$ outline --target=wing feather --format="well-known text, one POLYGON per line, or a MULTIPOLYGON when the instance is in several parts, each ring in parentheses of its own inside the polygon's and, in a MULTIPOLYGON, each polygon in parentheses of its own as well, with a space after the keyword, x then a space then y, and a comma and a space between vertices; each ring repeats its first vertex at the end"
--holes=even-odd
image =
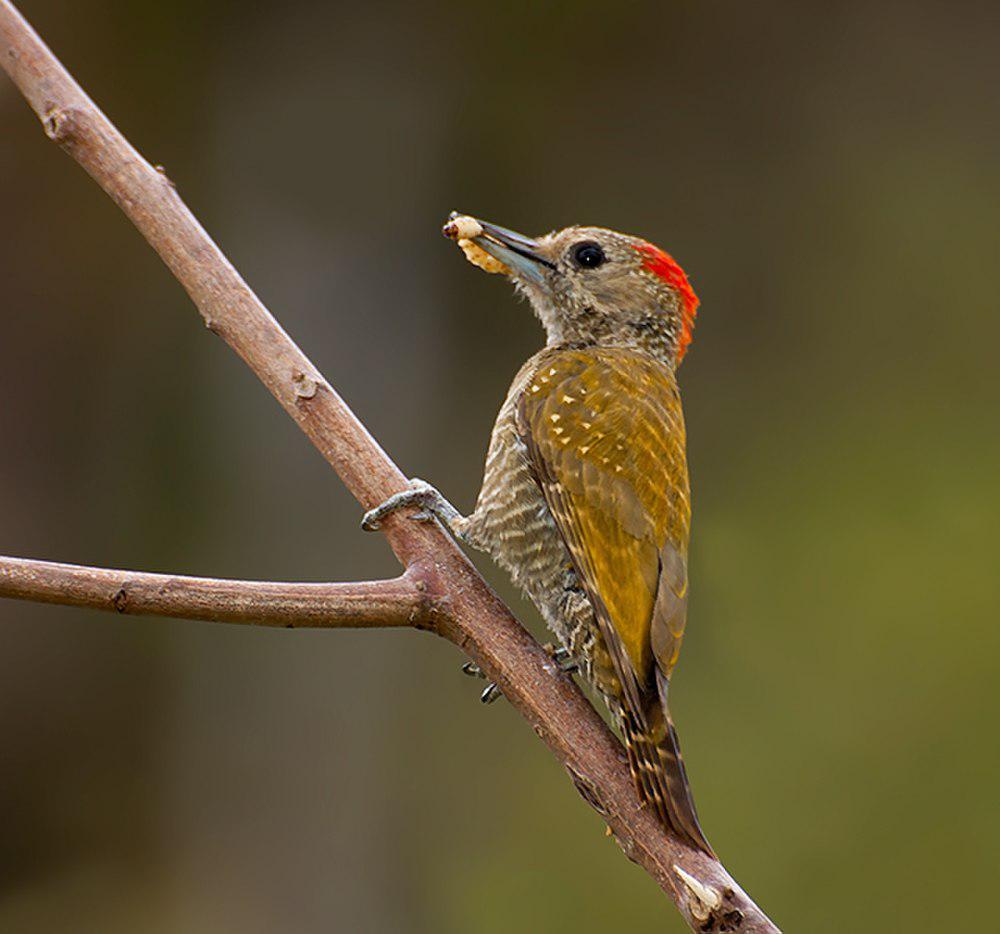
POLYGON ((655 696, 654 667, 669 676, 683 635, 687 598, 686 558, 690 513, 684 429, 679 395, 672 372, 647 356, 617 348, 591 348, 585 351, 564 348, 545 358, 522 397, 518 409, 518 429, 526 445, 533 470, 589 598, 629 709, 644 725, 648 701, 655 696))

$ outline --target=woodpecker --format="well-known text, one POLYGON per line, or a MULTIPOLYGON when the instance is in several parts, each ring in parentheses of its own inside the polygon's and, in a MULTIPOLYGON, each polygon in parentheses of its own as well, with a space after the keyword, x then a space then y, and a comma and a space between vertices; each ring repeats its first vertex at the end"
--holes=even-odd
POLYGON ((481 490, 473 514, 463 517, 433 486, 419 480, 366 515, 363 525, 371 530, 388 511, 419 504, 421 520, 437 515, 460 541, 488 553, 531 599, 558 640, 562 651, 606 702, 619 726, 637 791, 664 823, 698 849, 713 854, 700 826, 668 706, 668 688, 685 629, 688 594, 688 550, 691 509, 684 420, 676 372, 690 344, 699 301, 684 271, 667 252, 640 238, 597 227, 573 226, 534 239, 474 218, 453 214, 443 232, 460 243, 470 260, 488 271, 506 273, 519 293, 526 297, 546 332, 546 346, 527 361, 515 377, 492 431, 481 490))

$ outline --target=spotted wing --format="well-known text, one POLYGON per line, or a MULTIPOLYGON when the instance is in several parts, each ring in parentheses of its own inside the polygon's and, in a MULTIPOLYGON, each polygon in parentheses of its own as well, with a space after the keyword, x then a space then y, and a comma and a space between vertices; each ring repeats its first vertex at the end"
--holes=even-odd
POLYGON ((629 709, 644 723, 651 692, 655 698, 654 666, 668 676, 676 660, 685 624, 687 597, 686 558, 690 518, 689 489, 685 450, 685 433, 679 393, 672 372, 648 357, 619 348, 590 348, 586 350, 558 350, 545 357, 518 404, 518 426, 529 452, 533 469, 591 603, 629 709))

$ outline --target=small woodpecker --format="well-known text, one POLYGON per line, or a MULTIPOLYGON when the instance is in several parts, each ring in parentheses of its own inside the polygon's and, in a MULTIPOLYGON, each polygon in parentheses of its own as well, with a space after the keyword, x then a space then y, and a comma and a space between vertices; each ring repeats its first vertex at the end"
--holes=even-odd
POLYGON ((682 406, 675 373, 691 342, 698 301, 685 273, 670 255, 645 240, 601 228, 574 226, 535 239, 467 216, 452 214, 443 233, 459 242, 470 260, 490 272, 505 272, 539 317, 547 336, 546 347, 529 359, 514 379, 491 434, 481 491, 473 514, 464 517, 430 485, 419 480, 366 515, 364 526, 373 529, 388 511, 417 503, 425 511, 416 518, 439 517, 461 541, 490 554, 531 598, 567 655, 606 702, 620 726, 636 788, 662 821, 697 848, 713 853, 699 825, 668 704, 668 686, 685 630, 688 589, 687 564, 690 521, 690 498, 682 406))

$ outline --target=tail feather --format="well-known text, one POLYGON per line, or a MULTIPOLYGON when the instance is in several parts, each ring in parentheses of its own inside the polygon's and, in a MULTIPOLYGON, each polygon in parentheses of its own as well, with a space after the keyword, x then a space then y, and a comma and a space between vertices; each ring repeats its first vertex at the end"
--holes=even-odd
POLYGON ((681 754, 678 737, 670 716, 667 701, 667 680, 657 673, 658 697, 651 699, 645 712, 646 724, 641 724, 631 711, 621 710, 620 717, 632 776, 641 797, 653 806, 662 821, 695 847, 714 857, 714 853, 701 829, 681 754))

